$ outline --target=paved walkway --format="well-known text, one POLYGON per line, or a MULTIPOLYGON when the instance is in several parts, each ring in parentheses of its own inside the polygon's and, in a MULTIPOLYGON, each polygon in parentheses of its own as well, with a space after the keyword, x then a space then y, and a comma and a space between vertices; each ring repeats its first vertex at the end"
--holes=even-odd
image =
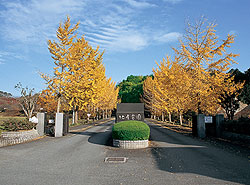
POLYGON ((107 123, 101 124, 84 131, 75 131, 68 135, 61 138, 57 138, 47 137, 33 142, 0 148, 0 184, 7 185, 17 184, 32 185, 74 185, 81 184, 86 185, 90 184, 95 185, 146 184, 157 184, 161 185, 166 184, 221 184, 250 184, 250 163, 248 158, 244 155, 226 150, 208 142, 180 134, 154 124, 148 123, 151 128, 151 145, 148 149, 132 150, 122 150, 111 146, 111 127, 115 121, 110 121, 107 123), (105 163, 104 159, 111 156, 124 157, 128 158, 127 163, 105 163))
POLYGON ((108 119, 95 120, 94 122, 87 124, 83 124, 75 126, 71 126, 69 129, 69 132, 72 132, 83 131, 98 125, 101 124, 102 124, 109 121, 114 120, 114 118, 106 118, 108 119))

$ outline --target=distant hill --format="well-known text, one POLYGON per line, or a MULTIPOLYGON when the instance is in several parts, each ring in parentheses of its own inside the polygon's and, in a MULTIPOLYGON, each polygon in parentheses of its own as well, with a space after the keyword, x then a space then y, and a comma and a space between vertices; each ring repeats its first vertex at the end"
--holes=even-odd
POLYGON ((1 96, 0 97, 0 116, 18 116, 22 115, 21 111, 22 111, 17 99, 13 97, 9 96, 7 96, 5 95, 7 94, 3 94, 6 96, 1 96))
POLYGON ((0 92, 0 97, 12 97, 12 94, 7 92, 1 91, 0 92))

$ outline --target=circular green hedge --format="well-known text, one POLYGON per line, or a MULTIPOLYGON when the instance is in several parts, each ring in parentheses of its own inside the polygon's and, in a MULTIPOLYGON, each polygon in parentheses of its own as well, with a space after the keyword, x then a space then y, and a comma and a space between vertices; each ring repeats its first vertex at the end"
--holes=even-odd
POLYGON ((131 141, 140 140, 148 140, 150 135, 150 130, 149 126, 145 123, 140 121, 123 121, 115 124, 112 129, 112 135, 113 139, 124 140, 133 140, 131 141))

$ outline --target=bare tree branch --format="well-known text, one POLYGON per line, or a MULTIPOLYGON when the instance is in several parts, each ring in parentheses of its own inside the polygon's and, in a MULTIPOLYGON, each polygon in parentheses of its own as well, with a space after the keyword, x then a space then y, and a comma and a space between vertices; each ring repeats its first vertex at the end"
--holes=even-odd
POLYGON ((20 82, 14 87, 21 93, 21 97, 18 99, 19 103, 25 114, 28 119, 31 118, 36 107, 39 95, 40 94, 34 94, 34 88, 30 89, 27 87, 24 88, 20 82))

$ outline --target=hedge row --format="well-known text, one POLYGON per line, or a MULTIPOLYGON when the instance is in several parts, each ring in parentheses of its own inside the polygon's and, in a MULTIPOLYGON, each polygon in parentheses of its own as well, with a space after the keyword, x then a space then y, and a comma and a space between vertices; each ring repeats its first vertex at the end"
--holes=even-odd
POLYGON ((138 140, 145 140, 149 139, 150 134, 150 130, 149 126, 145 123, 140 121, 123 121, 118 123, 117 123, 113 126, 112 131, 112 135, 113 139, 126 140, 133 140, 131 141, 138 140))
POLYGON ((32 129, 36 127, 36 123, 29 122, 28 120, 24 119, 23 120, 17 119, 13 119, 9 118, 11 119, 5 120, 3 122, 3 124, 2 124, 0 129, 6 131, 13 131, 24 130, 28 130, 32 129))
POLYGON ((240 134, 250 135, 250 119, 248 118, 241 118, 237 120, 229 120, 224 122, 223 126, 223 130, 230 132, 232 132, 240 134))

